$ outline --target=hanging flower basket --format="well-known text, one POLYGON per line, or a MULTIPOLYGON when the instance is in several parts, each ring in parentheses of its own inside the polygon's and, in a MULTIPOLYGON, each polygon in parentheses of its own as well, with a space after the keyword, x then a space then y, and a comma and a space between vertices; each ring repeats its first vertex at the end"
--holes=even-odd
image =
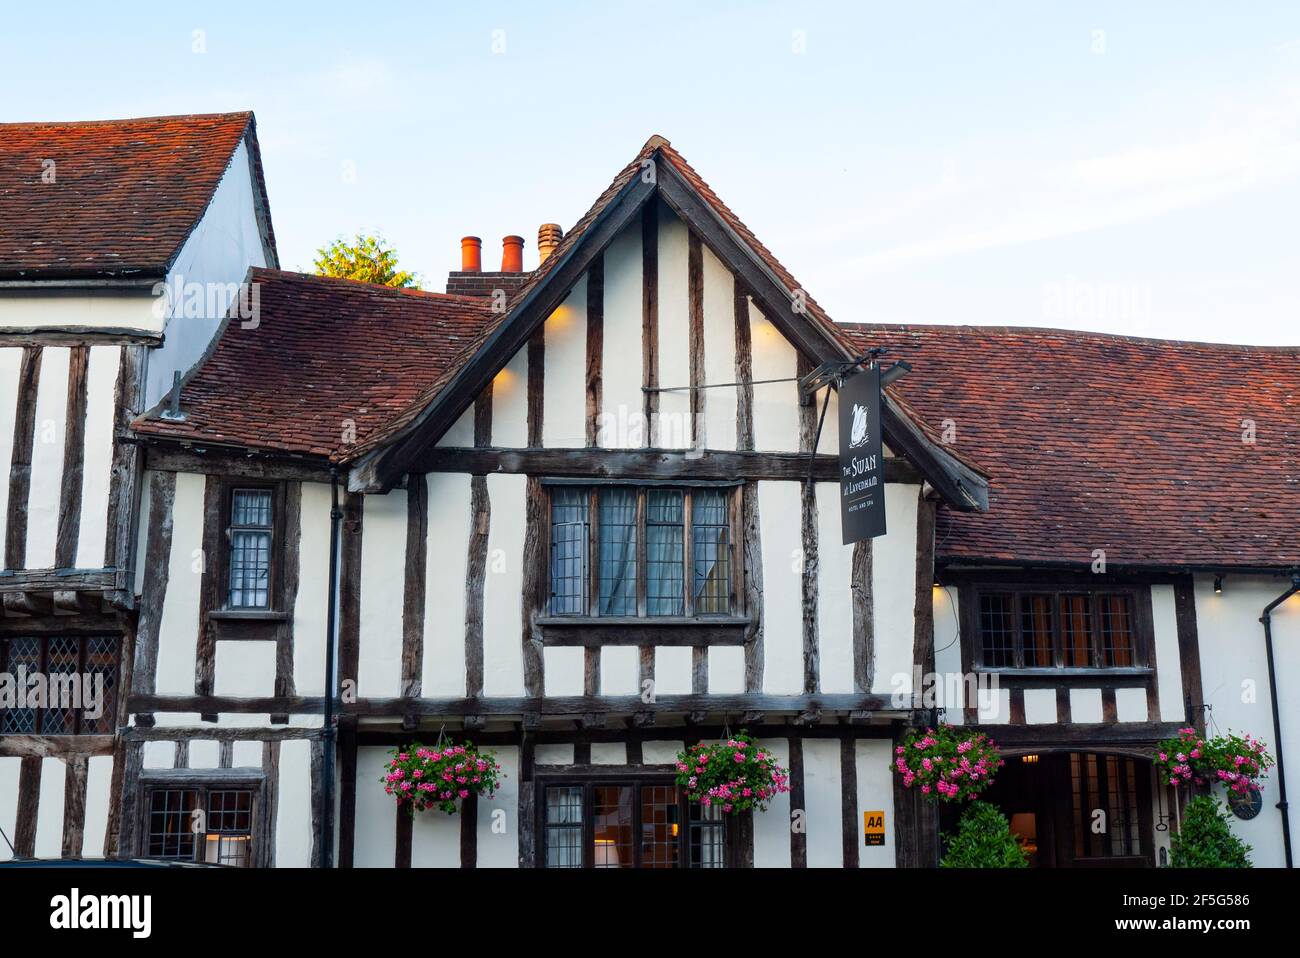
POLYGON ((437 807, 447 814, 456 814, 460 802, 472 795, 492 797, 499 785, 500 767, 492 752, 481 752, 470 743, 459 744, 441 743, 431 747, 416 743, 395 751, 381 780, 386 793, 396 798, 399 808, 405 808, 411 813, 437 807))
POLYGON ((906 788, 917 788, 932 801, 961 802, 975 798, 991 785, 996 770, 1004 765, 995 743, 984 734, 941 724, 937 729, 913 730, 895 750, 894 768, 906 788))
POLYGON ((1263 743, 1249 735, 1230 734, 1204 738, 1191 726, 1179 730, 1178 736, 1158 743, 1154 762, 1165 783, 1176 787, 1222 783, 1231 795, 1245 796, 1261 788, 1261 780, 1275 762, 1263 743))
POLYGON ((678 772, 676 783, 684 789, 688 799, 707 807, 719 806, 724 813, 734 814, 751 809, 766 810, 769 800, 778 794, 789 791, 788 773, 767 750, 760 748, 744 730, 723 742, 710 744, 700 743, 678 754, 676 765, 678 772))

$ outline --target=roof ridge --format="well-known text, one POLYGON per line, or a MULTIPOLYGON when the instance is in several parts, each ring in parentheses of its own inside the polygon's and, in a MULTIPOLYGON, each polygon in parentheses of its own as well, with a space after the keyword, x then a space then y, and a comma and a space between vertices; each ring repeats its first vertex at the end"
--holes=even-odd
POLYGON ((948 331, 971 331, 980 333, 1058 335, 1069 337, 1093 338, 1110 341, 1167 346, 1185 346, 1218 349, 1238 349, 1281 352, 1300 352, 1300 343, 1293 345, 1261 345, 1242 343, 1200 341, 1115 333, 1093 330, 1080 330, 1058 327, 966 324, 960 323, 897 323, 841 322, 836 325, 850 329, 920 331, 930 328, 948 331))
POLYGON ((27 127, 32 128, 117 125, 157 121, 169 121, 245 117, 250 118, 255 114, 252 109, 245 110, 205 113, 174 114, 139 117, 129 117, 80 120, 48 121, 50 120, 0 122, 0 127, 27 127))
POLYGON ((269 267, 253 267, 251 272, 256 275, 264 275, 269 274, 277 277, 297 279, 324 284, 338 284, 383 294, 414 296, 462 302, 487 309, 491 304, 483 297, 448 293, 418 288, 385 286, 381 284, 344 277, 328 276, 296 270, 277 269, 269 267))

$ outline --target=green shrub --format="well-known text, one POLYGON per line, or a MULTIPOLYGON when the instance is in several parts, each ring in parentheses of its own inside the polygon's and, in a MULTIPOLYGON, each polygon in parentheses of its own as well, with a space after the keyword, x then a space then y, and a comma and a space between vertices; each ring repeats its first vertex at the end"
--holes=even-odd
POLYGON ((964 811, 941 863, 943 868, 1025 868, 1028 864, 1026 854, 1012 833, 1007 819, 992 804, 976 800, 964 811))
POLYGON ((1228 811, 1212 797, 1204 796, 1190 800, 1183 814, 1180 831, 1171 838, 1170 868, 1251 868, 1249 853, 1253 849, 1230 831, 1228 811))

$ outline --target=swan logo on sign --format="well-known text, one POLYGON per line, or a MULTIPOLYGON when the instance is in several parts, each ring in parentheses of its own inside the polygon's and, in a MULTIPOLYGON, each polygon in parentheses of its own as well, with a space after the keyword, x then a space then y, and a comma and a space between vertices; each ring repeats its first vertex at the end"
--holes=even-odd
POLYGON ((852 422, 849 444, 850 448, 859 448, 866 445, 870 438, 868 426, 868 408, 862 404, 854 403, 851 410, 852 422))

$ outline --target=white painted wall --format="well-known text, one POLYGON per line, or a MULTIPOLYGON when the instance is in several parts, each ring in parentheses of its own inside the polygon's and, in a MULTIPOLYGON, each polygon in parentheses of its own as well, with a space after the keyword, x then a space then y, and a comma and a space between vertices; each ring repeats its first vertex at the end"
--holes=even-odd
MULTIPOLYGON (((1264 607, 1284 591, 1287 583, 1281 578, 1227 576, 1222 595, 1213 593, 1213 576, 1196 576, 1195 595, 1204 702, 1212 707, 1210 731, 1248 733, 1267 742, 1271 754, 1278 755, 1272 721, 1263 627, 1258 620, 1264 607)), ((1300 597, 1293 597, 1272 613, 1280 721, 1283 729, 1284 760, 1289 769, 1288 784, 1291 795, 1300 793, 1300 781, 1295 770, 1300 768, 1300 597)), ((1233 830, 1253 847, 1252 860, 1258 868, 1284 865, 1278 798, 1277 771, 1275 767, 1264 781, 1262 812, 1252 821, 1233 820, 1233 830)), ((1292 811, 1293 854, 1297 852, 1295 835, 1300 823, 1292 811)))
POLYGON ((362 868, 369 867, 392 868, 395 860, 395 832, 397 805, 394 798, 385 793, 381 780, 390 759, 389 750, 379 747, 362 747, 357 749, 354 849, 354 867, 362 868))
POLYGON ((1183 722, 1186 716, 1185 697, 1182 682, 1180 648, 1178 638, 1173 585, 1152 585, 1151 593, 1154 639, 1157 673, 1157 687, 1161 721, 1183 722))
POLYGON ((516 696, 524 694, 522 651, 522 562, 525 527, 526 479, 521 475, 489 475, 486 480, 491 506, 491 518, 484 592, 483 641, 484 651, 484 695, 516 696))
MULTIPOLYGON (((0 542, 4 542, 8 511, 9 483, 8 478, 11 472, 13 443, 17 406, 18 386, 23 350, 17 347, 0 347, 0 477, 4 477, 4 481, 0 481, 0 542)), ((0 565, 5 560, 0 554, 0 565)))
POLYGON ((221 287, 242 282, 251 266, 267 266, 255 214, 254 189, 246 144, 239 144, 203 216, 182 247, 167 277, 168 290, 180 284, 198 283, 205 290, 203 315, 190 316, 173 301, 163 308, 167 316, 164 345, 150 353, 147 365, 145 408, 153 406, 171 388, 173 371, 186 372, 202 357, 233 297, 221 287), (208 288, 220 290, 211 310, 206 309, 208 288))
MULTIPOLYGON (((275 862, 277 867, 309 867, 311 863, 312 833, 312 798, 310 772, 311 742, 304 739, 283 740, 280 747, 279 774, 275 843, 275 862)), ((193 749, 191 745, 191 765, 193 757, 193 749)))
POLYGON ((763 566, 764 668, 763 691, 768 694, 800 694, 803 690, 802 589, 801 488, 798 482, 762 481, 757 484, 758 490, 763 566))
POLYGON ((851 693, 854 689, 852 574, 853 545, 843 545, 839 507, 839 488, 837 483, 819 483, 815 485, 817 500, 818 555, 818 634, 820 669, 820 690, 826 693, 851 693))
POLYGON ((327 484, 303 482, 301 486, 300 511, 299 582, 293 611, 294 655, 294 681, 297 694, 305 696, 322 695, 325 687, 324 668, 328 626, 327 619, 330 586, 329 575, 331 489, 327 484))
POLYGON ((465 645, 465 587, 469 538, 472 519, 470 510, 471 480, 468 475, 446 473, 428 475, 428 536, 426 570, 426 594, 422 676, 422 690, 425 697, 462 697, 466 691, 465 645))
POLYGON ((429 810, 415 815, 412 828, 412 867, 460 868, 460 814, 449 815, 439 810, 429 810))
POLYGON ((753 418, 755 449, 761 451, 797 451, 799 447, 799 419, 798 384, 793 382, 759 383, 760 380, 793 378, 798 374, 797 354, 794 348, 751 301, 750 308, 753 392, 753 418))
POLYGON ((396 488, 387 495, 365 495, 361 547, 359 649, 357 685, 359 698, 399 697, 401 692, 402 614, 404 596, 407 513, 407 492, 396 488))
POLYGON ((229 640, 215 642, 215 653, 213 679, 214 694, 221 696, 246 697, 271 697, 275 692, 276 660, 276 643, 271 640, 258 641, 229 640))
POLYGON ((518 802, 519 764, 519 748, 507 746, 495 750, 497 760, 501 767, 498 790, 493 798, 480 797, 478 804, 477 854, 476 865, 480 868, 515 868, 519 867, 518 802))
POLYGON ((171 551, 168 564, 169 576, 160 623, 156 681, 156 692, 161 695, 194 695, 202 561, 203 508, 205 481, 204 475, 183 472, 176 475, 171 551))
POLYGON ((70 351, 68 347, 46 347, 43 351, 37 393, 31 463, 31 478, 28 506, 25 566, 29 569, 53 568, 54 564, 62 480, 70 351))
POLYGON ((890 483, 885 488, 886 523, 887 534, 873 540, 872 584, 875 655, 874 691, 896 691, 902 693, 911 691, 914 648, 917 521, 920 487, 912 484, 890 483))
MULTIPOLYGON (((6 834, 12 837, 15 833, 19 779, 22 759, 18 757, 0 757, 0 826, 6 834)), ((0 842, 0 862, 10 860, 13 856, 7 843, 0 842)))
MULTIPOLYGON (((692 649, 685 647, 660 646, 655 649, 655 686, 657 695, 688 694, 692 690, 692 649)), ((742 686, 743 684, 743 653, 742 655, 742 686)))
POLYGON ((84 857, 104 857, 104 847, 112 790, 113 757, 109 755, 90 757, 88 762, 85 812, 82 853, 84 857))
POLYGON ((90 292, 52 289, 41 291, 0 290, 0 329, 57 329, 72 326, 81 326, 105 329, 120 329, 141 333, 162 333, 162 318, 155 314, 152 295, 148 289, 123 291, 109 290, 90 292))
POLYGON ((494 378, 492 389, 492 445, 499 447, 519 448, 527 446, 527 402, 528 380, 527 346, 519 350, 511 360, 494 378))
MULTIPOLYGON (((808 867, 843 867, 842 796, 845 784, 841 779, 840 742, 834 739, 804 739, 803 745, 805 795, 807 831, 806 844, 808 867)), ((855 783, 848 783, 849 788, 856 787, 855 783)))
MULTIPOLYGON (((702 246, 704 341, 704 383, 715 384, 736 382, 735 357, 735 338, 734 279, 731 273, 707 247, 702 246)), ((738 387, 716 387, 703 390, 701 394, 703 405, 703 436, 705 448, 733 451, 736 447, 737 431, 736 415, 739 391, 738 387)))
POLYGON ((855 762, 857 782, 859 865, 863 868, 886 868, 896 866, 895 828, 893 798, 893 771, 891 766, 893 744, 891 740, 860 739, 855 744, 855 762), (864 846, 863 812, 882 810, 885 814, 885 844, 881 846, 864 846))
POLYGON ((66 763, 60 758, 45 758, 42 763, 34 854, 38 858, 57 858, 61 857, 66 773, 66 763))
POLYGON ((587 279, 584 275, 559 307, 547 319, 544 325, 545 352, 543 406, 543 446, 555 448, 580 448, 586 445, 586 389, 587 279))
POLYGON ((639 228, 627 228, 612 240, 604 254, 604 301, 602 351, 602 400, 598 444, 606 448, 636 448, 647 444, 643 426, 642 359, 642 246, 639 228))
MULTIPOLYGON (((688 266, 689 232, 685 224, 660 202, 658 225, 658 369, 661 388, 690 385, 690 334, 688 266)), ((686 449, 690 444, 690 390, 659 393, 659 415, 653 427, 652 447, 686 449)))
MULTIPOLYGON (((754 864, 756 868, 789 868, 791 863, 791 806, 789 793, 784 793, 773 797, 766 812, 754 812, 754 864)), ((757 744, 773 756, 783 768, 789 769, 789 747, 787 739, 758 739, 757 744)))
POLYGON ((78 568, 102 568, 105 563, 105 542, 114 441, 113 431, 115 415, 114 398, 116 382, 122 356, 122 347, 113 345, 91 346, 89 351, 86 384, 87 408, 84 432, 82 494, 79 518, 79 537, 75 563, 78 568))

